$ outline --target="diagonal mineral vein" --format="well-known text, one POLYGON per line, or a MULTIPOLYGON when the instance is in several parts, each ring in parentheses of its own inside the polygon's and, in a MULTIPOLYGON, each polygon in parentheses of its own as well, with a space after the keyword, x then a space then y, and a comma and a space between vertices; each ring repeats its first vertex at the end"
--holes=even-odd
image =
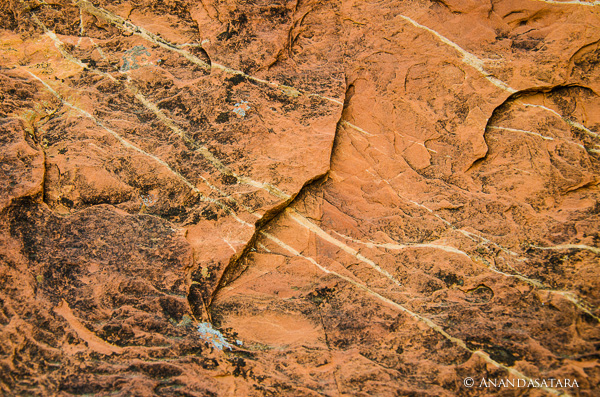
POLYGON ((322 229, 288 206, 285 211, 290 218, 300 225, 313 232, 324 240, 336 246, 345 252, 353 256, 362 262, 368 265, 375 270, 383 275, 399 287, 402 284, 388 272, 373 261, 367 258, 354 249, 342 242, 336 239, 322 229))
POLYGON ((578 122, 565 117, 559 113, 554 110, 543 105, 539 105, 521 102, 518 102, 523 104, 526 107, 533 107, 542 109, 551 113, 562 120, 567 124, 572 127, 584 132, 589 135, 595 138, 600 139, 600 135, 597 133, 591 130, 582 124, 578 122))
POLYGON ((457 51, 462 55, 462 61, 476 70, 495 86, 512 94, 516 92, 516 90, 512 88, 502 81, 490 74, 484 67, 484 61, 467 51, 436 31, 426 26, 419 23, 407 16, 403 15, 398 16, 410 23, 414 26, 430 33, 440 40, 443 43, 451 47, 457 51))

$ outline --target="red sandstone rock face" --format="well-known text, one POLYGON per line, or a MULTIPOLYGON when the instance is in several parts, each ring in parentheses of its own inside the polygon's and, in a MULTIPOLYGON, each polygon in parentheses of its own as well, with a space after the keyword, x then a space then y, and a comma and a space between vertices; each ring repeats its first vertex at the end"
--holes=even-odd
POLYGON ((292 2, 59 0, 54 2, 8 1, 0 5, 1 152, 0 211, 0 389, 4 395, 479 395, 545 394, 593 395, 600 387, 600 304, 599 237, 600 127, 599 4, 589 1, 396 1, 292 2), (563 386, 530 389, 478 387, 482 378, 522 380, 562 379, 563 386), (475 388, 464 387, 465 377, 475 378, 475 388))

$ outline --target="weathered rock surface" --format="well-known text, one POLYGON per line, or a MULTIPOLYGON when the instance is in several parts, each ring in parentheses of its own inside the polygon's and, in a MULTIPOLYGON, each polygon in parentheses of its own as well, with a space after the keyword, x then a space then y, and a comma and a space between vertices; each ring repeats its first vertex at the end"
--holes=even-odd
POLYGON ((0 390, 2 395, 242 395, 555 395, 594 395, 600 387, 600 4, 592 1, 320 1, 56 0, 8 1, 0 4, 0 390), (515 388, 479 387, 481 379, 561 379, 561 387, 515 388), (476 387, 464 387, 464 378, 473 377, 476 387))

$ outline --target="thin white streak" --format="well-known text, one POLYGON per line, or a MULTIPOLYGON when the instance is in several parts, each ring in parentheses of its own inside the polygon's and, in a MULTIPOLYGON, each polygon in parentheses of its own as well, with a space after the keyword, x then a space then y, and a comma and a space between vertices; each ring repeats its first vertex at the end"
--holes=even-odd
POLYGON ((495 77, 485 70, 484 65, 484 61, 475 56, 475 55, 468 52, 456 44, 432 29, 417 22, 409 17, 402 15, 398 16, 409 22, 416 27, 427 31, 435 36, 443 43, 453 48, 461 54, 463 63, 467 64, 482 74, 490 82, 497 87, 510 93, 514 93, 517 91, 507 85, 507 84, 495 77))
POLYGON ((346 126, 347 126, 367 136, 371 136, 370 137, 374 136, 374 134, 372 134, 361 128, 345 120, 342 120, 340 124, 346 126))
POLYGON ((487 128, 501 130, 524 133, 532 135, 537 136, 545 140, 553 141, 554 139, 555 138, 545 136, 535 132, 525 130, 517 129, 506 127, 491 126, 487 128))
POLYGON ((471 257, 466 253, 454 247, 449 246, 440 244, 430 243, 401 244, 395 243, 379 243, 369 242, 358 240, 335 231, 333 232, 341 237, 358 244, 364 245, 369 248, 382 248, 392 250, 399 250, 419 248, 427 248, 436 249, 444 251, 461 255, 471 259, 471 257))
POLYGON ((587 2, 583 1, 573 0, 560 1, 556 0, 534 0, 550 4, 557 5, 576 5, 591 6, 595 6, 600 5, 600 1, 587 2))
POLYGON ((367 258, 354 249, 350 247, 341 241, 337 240, 322 229, 288 206, 285 211, 285 212, 290 218, 300 225, 315 233, 319 237, 343 250, 345 252, 353 256, 362 262, 368 265, 375 270, 383 275, 399 287, 402 286, 400 282, 395 279, 390 273, 371 260, 367 258))
POLYGON ((572 249, 587 250, 592 252, 596 254, 600 254, 600 248, 595 247, 582 244, 564 244, 560 245, 545 247, 534 245, 530 245, 532 248, 544 250, 555 250, 572 249))
POLYGON ((542 105, 538 105, 520 102, 527 107, 535 107, 540 108, 549 112, 561 119, 566 123, 571 126, 580 130, 595 138, 600 139, 600 135, 593 131, 589 129, 580 123, 576 121, 571 120, 563 116, 559 113, 552 109, 542 105))

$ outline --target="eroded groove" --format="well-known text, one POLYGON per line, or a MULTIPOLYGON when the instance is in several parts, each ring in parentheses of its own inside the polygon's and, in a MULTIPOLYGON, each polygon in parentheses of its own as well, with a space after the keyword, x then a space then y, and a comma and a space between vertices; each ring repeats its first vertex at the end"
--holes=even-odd
POLYGON ((298 192, 276 206, 266 211, 261 218, 257 220, 254 226, 255 229, 253 234, 239 254, 232 256, 229 261, 217 284, 217 286, 212 292, 208 306, 209 310, 219 291, 224 287, 233 281, 241 275, 245 269, 243 268, 242 263, 244 259, 252 249, 262 231, 270 222, 289 208, 299 195, 304 191, 314 185, 322 183, 328 177, 329 169, 325 173, 315 176, 308 181, 300 188, 298 192))
MULTIPOLYGON (((561 89, 570 88, 590 89, 581 85, 569 84, 559 84, 559 85, 539 87, 533 87, 514 92, 499 105, 495 107, 487 121, 484 131, 491 129, 501 129, 514 132, 519 132, 538 136, 545 140, 553 140, 556 138, 547 137, 537 133, 529 131, 494 126, 493 123, 499 113, 512 103, 521 103, 527 107, 534 107, 542 109, 561 119, 570 126, 580 130, 593 137, 598 138, 599 135, 578 122, 569 119, 554 110, 542 105, 537 105, 526 103, 521 100, 525 97, 540 94, 544 95, 561 89)), ((485 161, 489 152, 489 149, 484 155, 477 159, 469 166, 465 172, 469 171, 475 166, 485 161)), ((581 147, 589 151, 594 149, 589 149, 582 145, 565 139, 564 141, 581 147)), ((485 131, 484 138, 485 140, 485 131)))
POLYGON ((576 0, 567 0, 563 1, 557 0, 534 0, 537 1, 555 5, 574 5, 591 6, 595 6, 600 5, 600 1, 591 1, 591 2, 576 0))
MULTIPOLYGON (((312 186, 317 185, 326 180, 331 168, 331 160, 335 147, 336 142, 339 138, 338 131, 342 122, 342 114, 335 126, 335 132, 330 151, 330 156, 329 169, 322 174, 314 177, 308 181, 294 194, 277 206, 268 211, 256 222, 254 234, 239 255, 235 255, 231 258, 214 291, 207 306, 210 309, 215 298, 221 289, 241 275, 245 269, 242 268, 242 262, 256 243, 258 238, 269 223, 274 219, 284 213, 286 209, 291 208, 297 197, 301 197, 301 193, 307 190, 312 186)), ((347 106, 349 88, 348 83, 345 91, 344 102, 340 112, 343 113, 343 109, 347 106)))

